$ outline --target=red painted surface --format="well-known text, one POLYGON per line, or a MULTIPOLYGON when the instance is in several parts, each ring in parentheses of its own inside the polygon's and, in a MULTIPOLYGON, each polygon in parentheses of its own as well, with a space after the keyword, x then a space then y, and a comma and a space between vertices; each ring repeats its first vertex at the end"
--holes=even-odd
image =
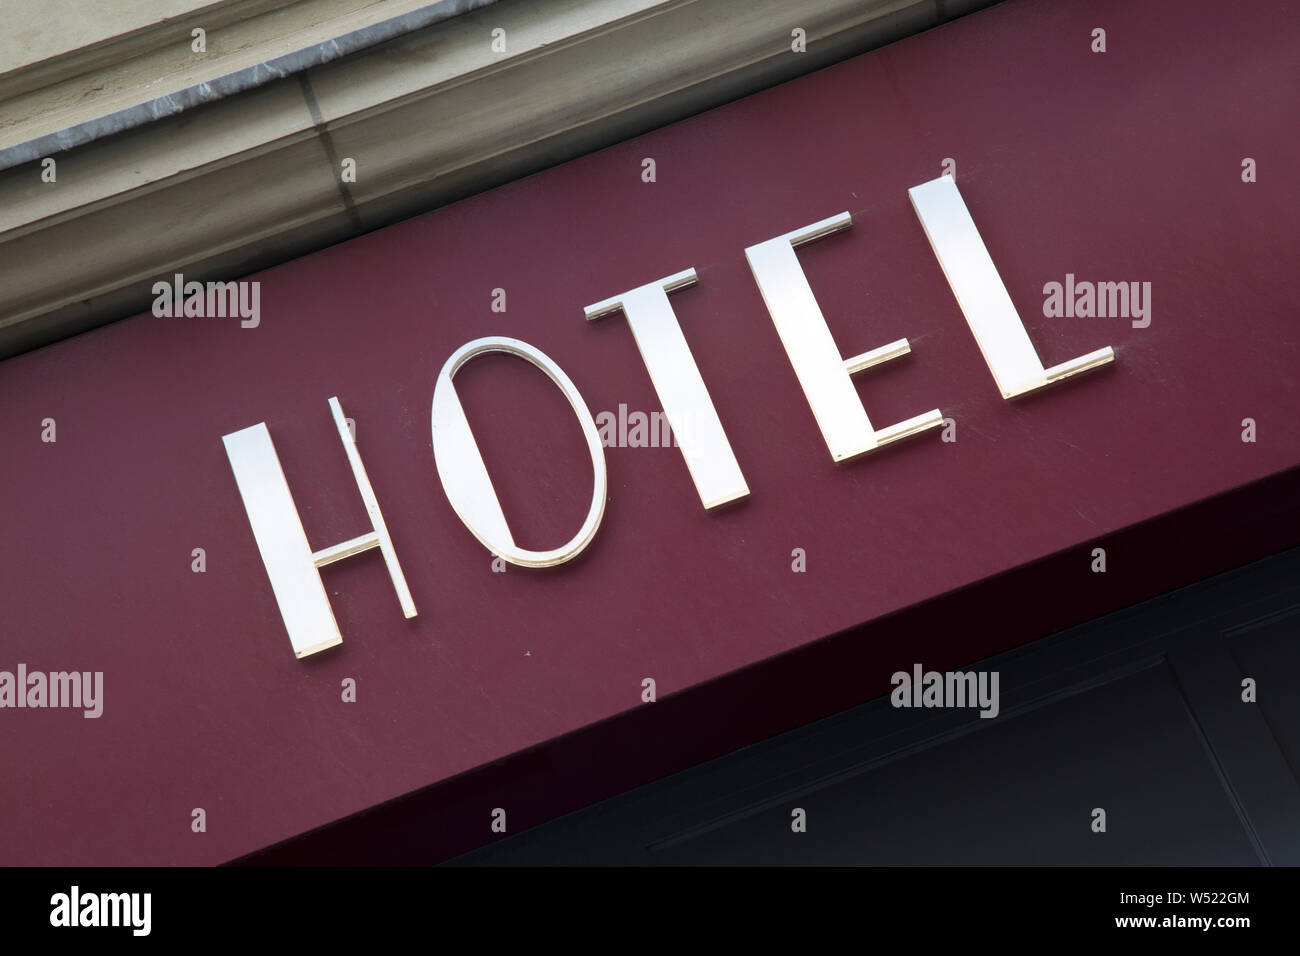
MULTIPOLYGON (((236 319, 158 319, 146 314, 6 362, 0 370, 0 483, 5 508, 0 669, 103 670, 105 715, 88 721, 78 711, 0 710, 0 862, 57 864, 219 863, 478 767, 477 785, 416 822, 445 850, 487 840, 492 806, 523 807, 513 829, 701 752, 673 699, 705 700, 711 686, 731 686, 717 724, 695 729, 717 748, 886 690, 889 673, 919 663, 955 667, 1091 612, 1299 539, 1292 510, 1243 516, 1221 541, 1202 535, 1168 550, 1175 569, 1135 564, 1152 548, 1111 546, 1109 574, 1088 573, 1087 547, 1074 562, 1042 560, 1298 465, 1295 21, 1281 3, 1225 16, 1218 4, 1013 2, 497 190, 254 276, 262 282, 262 326, 243 330, 236 319), (553 357, 580 388, 592 411, 658 408, 626 322, 618 315, 589 325, 582 306, 694 265, 699 285, 670 296, 753 493, 722 513, 705 513, 677 450, 607 448, 611 497, 593 545, 576 562, 551 570, 492 573, 488 556, 447 505, 433 467, 428 420, 433 383, 446 356, 478 335, 510 334, 553 357), (338 394, 359 444, 421 615, 404 622, 377 552, 324 570, 344 645, 307 661, 294 660, 221 443, 222 434, 267 421, 311 541, 317 549, 367 530, 325 399, 338 394), (834 335, 847 356, 907 335, 914 354, 857 378, 866 408, 878 428, 934 407, 957 420, 957 443, 929 435, 854 463, 832 464, 760 298, 742 250, 753 243, 844 210, 855 226, 800 252, 834 335), (912 211, 905 191, 957 159, 957 183, 1046 364, 1112 344, 1115 366, 1017 404, 1002 401, 912 211), (874 621, 898 617, 991 576, 1039 568, 1036 588, 1018 605, 1014 577, 964 630, 917 626, 817 666, 814 641, 874 621), (1082 280, 1151 281, 1154 318, 1146 330, 1123 319, 1044 319, 1041 287, 1072 272, 1082 280), (735 695, 743 683, 705 683, 751 666, 751 698, 735 695), (1094 25, 1108 29, 1109 53, 1089 53, 1094 25), (661 702, 641 704, 641 678, 656 679, 661 702), (1240 160, 1255 157, 1259 183, 1240 182, 1240 160), (189 831, 192 808, 207 810, 207 834, 189 831), (191 548, 207 549, 207 573, 190 571, 191 548), (55 418, 59 441, 39 441, 42 418, 55 418), (654 157, 659 181, 640 181, 641 158, 654 157), (1258 421, 1259 441, 1240 441, 1242 418, 1258 421), (792 548, 805 548, 808 573, 792 574, 792 548), (340 681, 359 685, 356 704, 340 702, 340 681), (490 312, 492 289, 504 288, 508 312, 490 312), (787 682, 772 658, 793 651, 787 682), (583 749, 618 768, 584 766, 583 749)), ((481 359, 456 378, 517 539, 525 547, 553 546, 573 534, 591 493, 582 436, 562 396, 531 366, 508 358, 481 359)))

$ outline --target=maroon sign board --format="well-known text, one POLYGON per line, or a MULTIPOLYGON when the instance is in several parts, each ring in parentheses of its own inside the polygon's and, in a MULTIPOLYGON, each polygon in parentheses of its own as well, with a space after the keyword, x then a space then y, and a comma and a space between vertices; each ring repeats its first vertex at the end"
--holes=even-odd
MULTIPOLYGON (((1014 1, 423 216, 257 274, 259 319, 141 315, 4 362, 0 382, 4 559, 0 588, 0 670, 102 672, 101 714, 52 707, 0 707, 0 859, 7 864, 214 864, 245 856, 366 810, 339 838, 340 859, 424 862, 492 840, 491 811, 507 808, 512 830, 887 691, 892 671, 959 665, 1296 542, 1300 391, 1296 388, 1297 106, 1295 19, 1241 16, 1212 3, 1028 3, 1014 1), (446 357, 475 337, 506 335, 539 347, 566 371, 594 414, 655 413, 660 404, 624 317, 586 322, 583 307, 691 267, 699 281, 670 300, 751 491, 741 502, 705 511, 678 448, 624 441, 605 448, 609 490, 600 531, 578 558, 549 569, 501 568, 452 511, 433 465, 429 403, 446 357), (335 395, 348 418, 420 614, 405 620, 377 552, 322 569, 343 645, 295 659, 221 437, 265 421, 313 548, 326 547, 370 528, 326 400, 335 395), (832 461, 745 259, 746 247, 847 210, 853 227, 799 249, 800 265, 845 356, 908 337, 911 355, 854 377, 871 420, 889 424, 936 407, 954 424, 843 464, 832 461), (908 199, 908 189, 951 171, 1038 352, 1047 365, 1112 345, 1115 363, 1020 401, 1003 400, 908 199), (1147 315, 1053 315, 1048 287, 1138 282, 1147 315), (1107 52, 1091 51, 1095 27, 1107 30, 1107 52)), ((593 468, 566 398, 532 365, 499 355, 468 364, 455 381, 504 510, 521 547, 551 548, 571 537, 587 512, 593 468)), ((310 840, 272 852, 267 859, 326 859, 310 840)))

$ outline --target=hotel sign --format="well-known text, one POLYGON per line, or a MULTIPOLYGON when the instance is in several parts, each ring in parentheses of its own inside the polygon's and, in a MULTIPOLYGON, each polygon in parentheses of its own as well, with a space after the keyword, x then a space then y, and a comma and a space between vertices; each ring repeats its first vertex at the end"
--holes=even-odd
MULTIPOLYGON (((607 498, 607 475, 603 449, 593 416, 575 384, 557 363, 535 346, 514 338, 488 335, 465 343, 448 358, 437 379, 432 400, 431 427, 436 469, 449 502, 470 533, 494 555, 521 567, 550 567, 572 560, 590 544, 601 525, 607 498), (488 353, 511 354, 535 365, 562 391, 580 424, 592 462, 594 488, 584 521, 568 542, 544 552, 517 545, 455 388, 454 377, 467 362, 488 353)), ((310 545, 265 422, 225 435, 223 442, 296 657, 303 658, 343 642, 318 569, 372 549, 381 551, 403 615, 415 618, 417 611, 381 510, 337 397, 328 402, 371 525, 365 533, 318 550, 310 545)), ((749 267, 833 461, 845 462, 944 424, 944 413, 937 407, 880 428, 872 423, 854 388, 851 376, 909 354, 912 346, 905 337, 847 358, 840 353, 795 251, 799 246, 851 227, 851 215, 846 211, 745 248, 749 267)), ((1114 350, 1107 346, 1046 368, 1034 347, 952 176, 946 175, 908 190, 912 205, 1002 397, 1010 401, 1114 361, 1114 350)), ((704 509, 713 509, 749 496, 749 487, 668 296, 699 281, 695 269, 689 268, 585 307, 588 321, 623 312, 704 509)))
MULTIPOLYGON (((216 865, 279 845, 266 860, 430 863, 496 839, 488 812, 507 807, 513 832, 873 699, 885 702, 920 661, 922 717, 935 675, 971 674, 992 656, 1300 543, 1300 389, 1296 389, 1296 312, 1289 295, 1300 238, 1300 184, 1286 173, 1296 148, 1292 42, 1263 18, 1184 17, 1175 4, 1110 4, 1106 29, 1124 42, 1104 57, 1086 49, 1093 15, 1071 3, 1038 5, 1030 18, 1008 3, 537 173, 225 284, 167 281, 153 310, 5 360, 0 385, 7 561, 0 582, 6 672, 48 675, 45 707, 0 708, 0 753, 23 772, 6 775, 0 844, 13 865, 216 865), (1225 23, 1252 70, 1228 77, 1205 68, 1223 50, 1225 23), (656 158, 658 182, 642 181, 643 158, 656 158), (1241 179, 1242 157, 1257 161, 1258 180, 1241 179), (194 809, 206 810, 207 833, 190 829, 194 809), (88 780, 116 799, 86 800, 88 780)), ((380 210, 391 187, 438 172, 364 161, 357 207, 380 210)), ((1020 706, 1001 682, 999 720, 1020 706)))

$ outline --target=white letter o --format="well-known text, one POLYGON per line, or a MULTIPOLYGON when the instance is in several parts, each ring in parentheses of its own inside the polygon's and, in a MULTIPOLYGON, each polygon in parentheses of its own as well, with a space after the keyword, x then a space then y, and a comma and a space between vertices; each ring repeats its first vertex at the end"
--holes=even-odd
POLYGON ((607 496, 607 476, 603 448, 593 417, 575 385, 555 362, 535 347, 514 338, 494 336, 469 341, 449 357, 438 377, 432 401, 432 440, 437 470, 448 501, 467 528, 489 550, 512 564, 528 567, 547 567, 564 563, 581 553, 594 537, 602 519, 607 496), (583 430, 593 464, 593 496, 585 521, 575 536, 561 547, 546 551, 532 551, 516 546, 452 380, 458 370, 478 355, 500 352, 522 358, 545 372, 566 396, 583 430))

